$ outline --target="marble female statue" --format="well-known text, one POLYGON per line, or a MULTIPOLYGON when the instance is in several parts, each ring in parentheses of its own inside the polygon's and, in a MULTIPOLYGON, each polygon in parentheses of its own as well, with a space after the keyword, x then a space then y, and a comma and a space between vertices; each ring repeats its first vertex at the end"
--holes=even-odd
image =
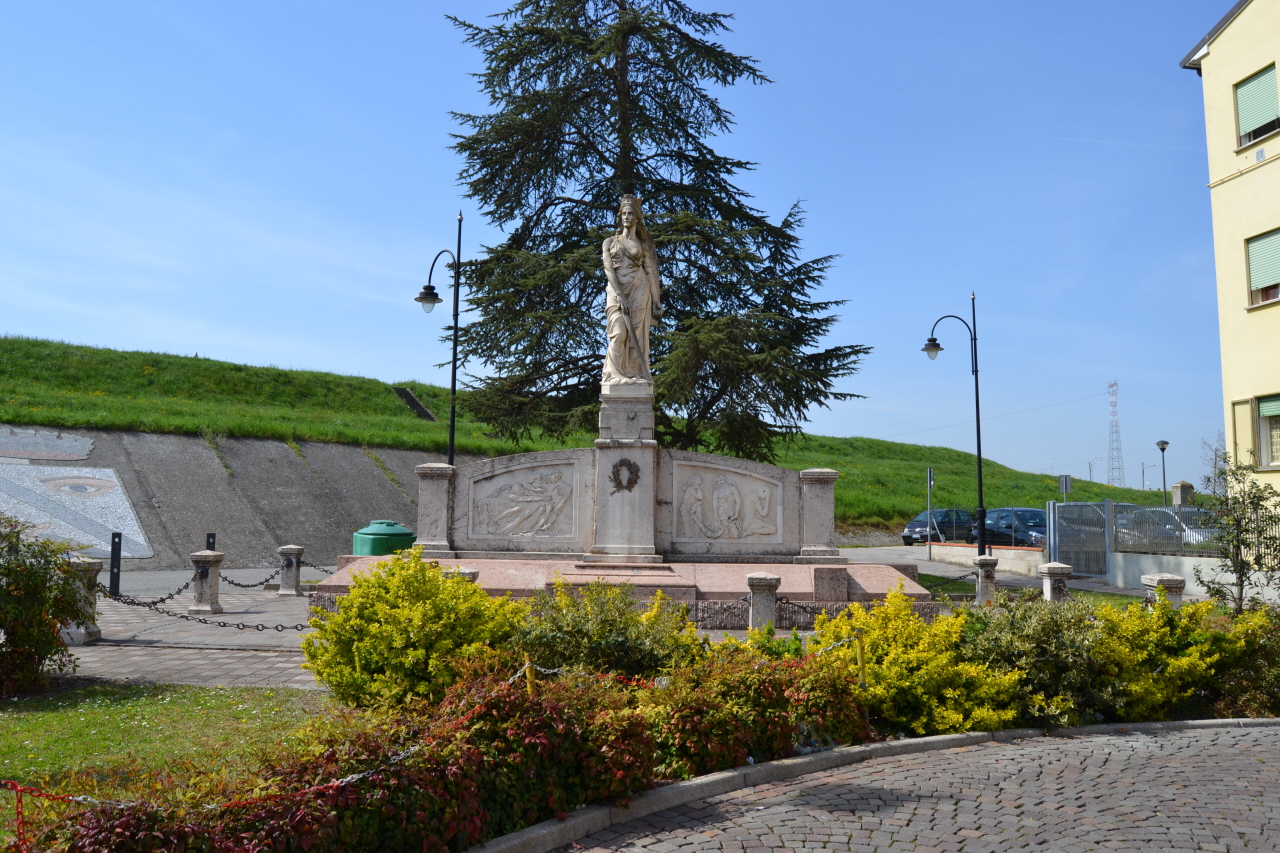
POLYGON ((654 242, 644 225, 640 199, 624 194, 617 215, 617 233, 604 241, 602 248, 603 266, 608 280, 606 304, 606 330, 608 342, 602 378, 603 385, 651 383, 649 364, 649 333, 654 320, 662 316, 661 288, 654 242))

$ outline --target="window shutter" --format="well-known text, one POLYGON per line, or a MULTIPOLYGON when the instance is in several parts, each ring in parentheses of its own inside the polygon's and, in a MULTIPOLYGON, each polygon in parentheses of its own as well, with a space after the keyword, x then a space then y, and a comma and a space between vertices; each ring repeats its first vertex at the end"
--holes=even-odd
POLYGON ((1249 285, 1251 290, 1258 290, 1280 283, 1280 229, 1247 240, 1249 285))
POLYGON ((1238 124, 1238 136, 1243 136, 1280 116, 1280 104, 1277 93, 1276 69, 1274 65, 1236 85, 1236 101, 1238 124))
POLYGON ((1258 399, 1258 412, 1260 417, 1273 417, 1280 416, 1280 395, 1258 399))

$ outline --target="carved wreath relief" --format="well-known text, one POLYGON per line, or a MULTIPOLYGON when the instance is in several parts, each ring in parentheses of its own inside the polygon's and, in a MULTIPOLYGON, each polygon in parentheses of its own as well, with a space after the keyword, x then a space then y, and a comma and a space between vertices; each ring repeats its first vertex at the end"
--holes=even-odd
POLYGON ((693 473, 684 483, 679 501, 679 535, 688 538, 723 539, 736 540, 757 536, 770 538, 778 533, 772 488, 761 480, 747 479, 737 480, 725 474, 716 475, 713 482, 704 484, 703 474, 693 473))
POLYGON ((570 535, 572 531, 572 509, 566 514, 565 509, 572 496, 572 486, 564 480, 563 471, 544 469, 516 482, 502 485, 475 501, 475 530, 491 536, 532 537, 570 535))

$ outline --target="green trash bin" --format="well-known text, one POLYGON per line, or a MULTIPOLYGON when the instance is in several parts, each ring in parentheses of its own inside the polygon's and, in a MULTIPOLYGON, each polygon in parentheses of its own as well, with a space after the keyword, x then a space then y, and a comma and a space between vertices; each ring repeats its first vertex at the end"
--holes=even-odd
POLYGON ((389 555, 413 546, 416 536, 413 532, 391 520, 374 520, 366 527, 353 533, 353 554, 360 556, 376 556, 389 555))

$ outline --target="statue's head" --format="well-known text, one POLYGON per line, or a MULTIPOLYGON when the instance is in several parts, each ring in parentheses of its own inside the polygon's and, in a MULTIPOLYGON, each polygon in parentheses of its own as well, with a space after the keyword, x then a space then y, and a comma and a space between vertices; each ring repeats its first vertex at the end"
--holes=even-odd
POLYGON ((701 476, 697 474, 693 474, 687 481, 687 485, 692 486, 700 486, 702 482, 701 476))
POLYGON ((617 215, 617 225, 619 233, 634 226, 641 231, 644 227, 643 222, 642 201, 639 197, 628 195, 622 195, 617 215))
POLYGON ((722 487, 727 485, 727 479, 723 476, 717 476, 714 484, 718 487, 722 487))

